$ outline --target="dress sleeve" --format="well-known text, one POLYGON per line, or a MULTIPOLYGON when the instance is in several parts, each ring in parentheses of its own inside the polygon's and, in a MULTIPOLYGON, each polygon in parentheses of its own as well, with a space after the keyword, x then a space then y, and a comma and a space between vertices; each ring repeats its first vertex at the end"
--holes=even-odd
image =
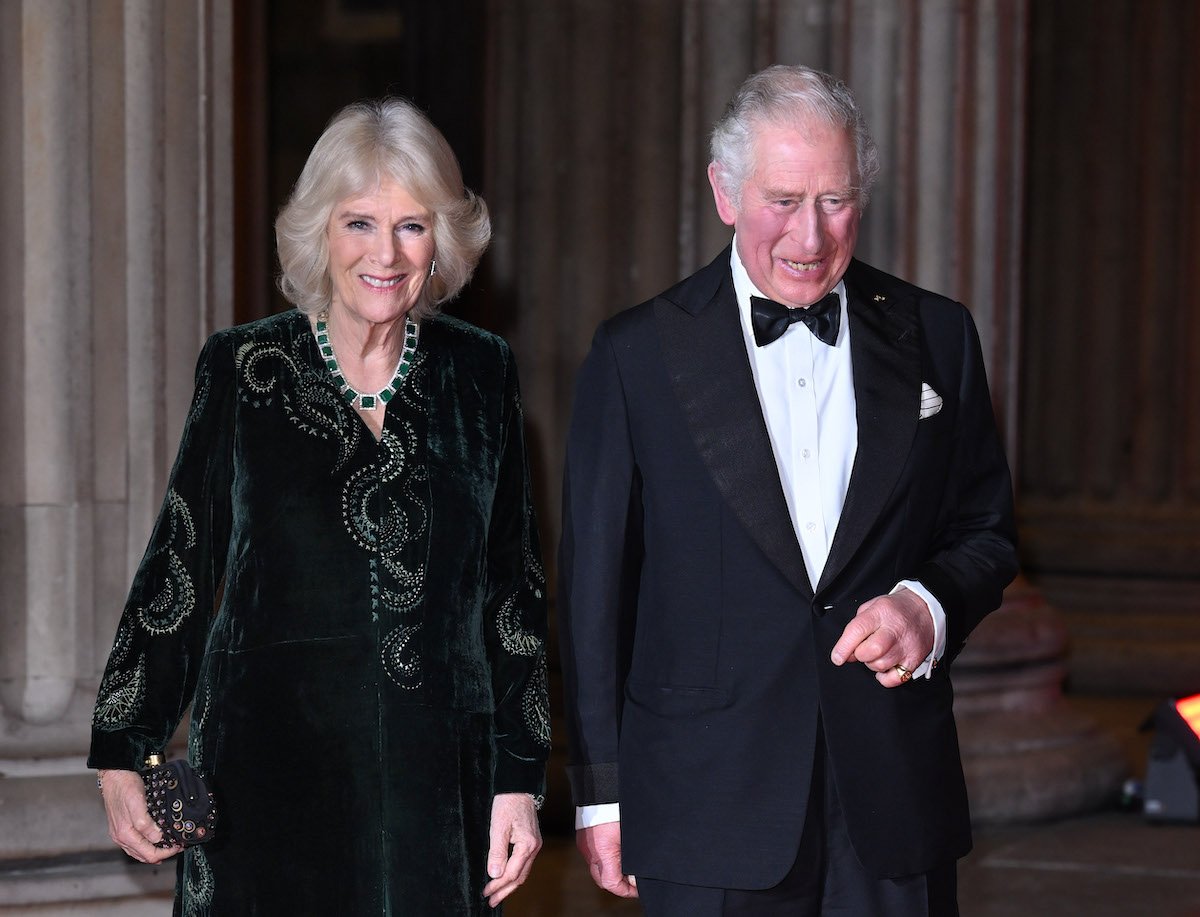
POLYGON ((488 535, 485 621, 487 645, 495 703, 494 728, 497 756, 494 777, 494 793, 521 792, 542 796, 545 784, 545 765, 551 748, 546 651, 547 618, 544 574, 532 501, 532 492, 523 427, 523 417, 515 365, 509 352, 506 367, 498 476, 488 535))
POLYGON ((192 700, 230 536, 230 490, 233 431, 234 369, 232 352, 219 334, 207 341, 197 363, 195 390, 163 504, 130 591, 102 679, 94 711, 89 767, 111 769, 138 769, 147 755, 163 751, 192 700))

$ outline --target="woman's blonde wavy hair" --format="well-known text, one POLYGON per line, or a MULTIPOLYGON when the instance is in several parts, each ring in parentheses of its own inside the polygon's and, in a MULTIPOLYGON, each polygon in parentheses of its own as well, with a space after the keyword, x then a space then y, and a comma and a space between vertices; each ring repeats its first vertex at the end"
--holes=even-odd
POLYGON ((432 317, 467 284, 491 238, 488 210, 482 198, 464 187, 458 161, 442 134, 415 105, 400 98, 387 98, 348 105, 331 120, 310 154, 302 172, 275 223, 280 270, 278 285, 285 298, 307 314, 317 313, 328 307, 332 298, 327 230, 331 212, 339 201, 372 193, 386 180, 393 180, 430 211, 437 271, 427 280, 413 316, 432 317))

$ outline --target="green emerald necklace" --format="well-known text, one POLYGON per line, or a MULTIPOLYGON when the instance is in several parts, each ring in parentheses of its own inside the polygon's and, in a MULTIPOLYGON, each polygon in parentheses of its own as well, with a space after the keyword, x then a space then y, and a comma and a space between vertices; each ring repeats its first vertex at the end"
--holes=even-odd
POLYGON ((386 405, 395 395, 412 366, 412 359, 417 345, 418 333, 417 325, 409 317, 405 318, 404 346, 391 382, 376 393, 362 393, 353 388, 344 377, 335 356, 327 324, 328 312, 321 312, 316 318, 315 333, 319 351, 342 395, 352 407, 362 411, 375 411, 381 403, 386 405))

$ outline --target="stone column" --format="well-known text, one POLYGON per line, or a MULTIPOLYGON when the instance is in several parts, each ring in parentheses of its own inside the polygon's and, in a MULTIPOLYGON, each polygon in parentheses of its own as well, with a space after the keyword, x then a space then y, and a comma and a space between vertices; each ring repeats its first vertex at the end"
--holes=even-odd
POLYGON ((170 870, 124 870, 121 854, 97 863, 88 853, 111 850, 92 774, 84 768, 92 702, 132 572, 148 537, 190 395, 195 357, 207 332, 231 322, 230 0, 15 0, 0 5, 0 219, 8 229, 0 239, 2 337, 0 364, 0 778, 0 864, 23 861, 20 874, 0 870, 0 910, 36 902, 138 894, 144 886, 170 885, 170 870))
POLYGON ((1163 696, 1188 696, 1200 687, 1200 416, 1200 176, 1200 120, 1193 116, 1200 96, 1200 3, 1061 2, 1033 4, 1029 201, 1029 289, 1036 298, 1024 337, 1021 463, 1023 553, 1038 583, 1065 613, 1072 632, 1071 680, 1074 688, 1091 693, 1143 694, 1147 713, 1163 696))
MULTIPOLYGON (((843 34, 841 70, 863 99, 888 165, 880 182, 895 189, 876 198, 864 221, 864 257, 895 273, 967 303, 978 325, 997 416, 1011 462, 1018 456, 1018 361, 1020 340, 1025 138, 1029 9, 1026 0, 856 0, 838 6, 843 34), (875 70, 882 59, 895 69, 881 78, 875 70)), ((1059 816, 1092 808, 1114 795, 1128 768, 1117 742, 1070 709, 1062 697, 1067 655, 1067 631, 1061 615, 1022 577, 1007 591, 1004 604, 975 631, 955 665, 956 707, 974 821, 1003 822, 1059 816)))

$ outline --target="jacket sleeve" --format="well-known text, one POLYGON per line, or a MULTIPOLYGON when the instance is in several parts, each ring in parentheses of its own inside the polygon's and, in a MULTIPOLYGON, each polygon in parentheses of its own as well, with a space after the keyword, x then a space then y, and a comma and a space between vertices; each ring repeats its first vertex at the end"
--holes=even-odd
POLYGON ((960 405, 953 443, 952 475, 945 493, 930 556, 915 576, 942 604, 947 618, 946 653, 942 661, 949 664, 957 656, 969 634, 988 613, 1000 606, 1004 589, 1016 574, 1018 565, 1011 476, 996 425, 977 331, 968 311, 960 305, 961 374, 958 395, 960 405))
POLYGON ((544 795, 546 761, 551 750, 546 651, 547 622, 546 587, 534 512, 517 373, 512 354, 506 350, 505 376, 497 485, 490 519, 488 536, 485 626, 494 700, 494 736, 497 748, 494 793, 523 792, 538 796, 544 795))
POLYGON ((225 560, 230 532, 230 493, 234 384, 233 356, 218 334, 209 339, 200 355, 195 376, 195 390, 168 485, 168 489, 142 561, 137 569, 100 685, 93 718, 89 767, 111 769, 138 769, 147 755, 163 751, 191 702, 225 560))
POLYGON ((568 435, 563 494, 563 523, 558 573, 558 618, 564 678, 569 745, 568 774, 576 806, 618 802, 618 744, 626 678, 629 668, 643 548, 641 485, 631 437, 625 392, 609 332, 601 325, 577 378, 574 407, 568 435))

